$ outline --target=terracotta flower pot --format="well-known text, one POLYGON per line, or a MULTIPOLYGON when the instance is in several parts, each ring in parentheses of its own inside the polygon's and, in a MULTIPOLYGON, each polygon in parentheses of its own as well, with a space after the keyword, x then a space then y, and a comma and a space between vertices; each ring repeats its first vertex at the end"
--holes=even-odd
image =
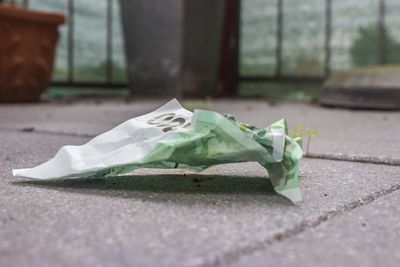
POLYGON ((59 35, 57 27, 65 21, 65 16, 61 14, 57 14, 29 11, 25 9, 0 5, 0 102, 29 102, 38 101, 42 92, 48 87, 52 72, 56 46, 59 35))

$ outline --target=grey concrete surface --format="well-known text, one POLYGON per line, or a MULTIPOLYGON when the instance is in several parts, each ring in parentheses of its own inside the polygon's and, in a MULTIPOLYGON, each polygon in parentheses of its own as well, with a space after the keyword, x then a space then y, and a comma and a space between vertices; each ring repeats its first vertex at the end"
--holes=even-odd
MULTIPOLYGON (((275 194, 265 179, 266 172, 258 165, 251 163, 219 166, 207 171, 201 183, 198 177, 179 171, 164 176, 158 171, 141 170, 133 176, 98 180, 74 180, 47 182, 33 182, 11 176, 11 169, 32 166, 50 158, 63 144, 81 144, 89 138, 34 132, 22 132, 14 130, 0 130, 0 241, 0 266, 214 266, 230 264, 253 252, 263 249, 266 244, 274 244, 284 236, 299 234, 333 217, 344 215, 356 206, 362 205, 400 188, 400 167, 313 159, 304 159, 300 173, 305 202, 297 207, 275 194)), ((89 116, 83 107, 69 109, 69 116, 82 119, 81 125, 90 129, 83 119, 89 116)), ((99 125, 107 120, 104 114, 97 112, 99 125)), ((397 247, 388 247, 393 253, 397 253, 397 247)), ((133 113, 128 106, 125 113, 133 113)))
MULTIPOLYGON (((184 101, 188 108, 202 108, 215 110, 222 113, 229 113, 235 115, 242 121, 257 124, 260 128, 283 117, 287 118, 290 128, 299 125, 304 125, 309 128, 319 130, 320 134, 314 138, 310 146, 310 152, 341 156, 345 155, 353 157, 370 157, 396 163, 400 162, 400 150, 394 145, 400 141, 400 135, 395 134, 400 131, 400 112, 358 111, 324 108, 309 105, 288 103, 271 104, 265 101, 245 100, 218 100, 214 101, 184 101)), ((142 101, 138 100, 129 103, 118 101, 64 103, 58 103, 27 105, 0 105, 0 128, 8 128, 21 129, 27 127, 34 127, 39 130, 87 135, 95 135, 110 129, 128 119, 151 111, 165 102, 163 101, 142 101)))
POLYGON ((82 135, 96 135, 102 132, 106 131, 130 118, 153 111, 156 108, 163 104, 163 101, 138 101, 134 103, 127 103, 119 101, 109 101, 105 102, 84 102, 68 103, 68 102, 19 105, 0 105, 0 127, 18 129, 33 127, 37 130, 41 130, 59 133, 64 133, 82 135))
POLYGON ((349 212, 344 216, 339 216, 315 228, 310 229, 294 237, 286 239, 271 246, 266 246, 264 249, 242 258, 230 266, 295 266, 299 267, 306 266, 325 266, 329 267, 354 266, 359 266, 370 267, 381 266, 394 267, 399 266, 400 258, 400 250, 393 248, 398 248, 400 244, 400 208, 399 204, 400 200, 400 190, 381 198, 370 204, 353 210, 349 212))

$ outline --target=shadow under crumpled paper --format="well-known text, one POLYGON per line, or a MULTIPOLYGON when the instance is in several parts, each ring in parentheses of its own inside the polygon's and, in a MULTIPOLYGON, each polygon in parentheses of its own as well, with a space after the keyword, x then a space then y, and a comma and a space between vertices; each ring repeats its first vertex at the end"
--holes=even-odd
POLYGON ((121 176, 101 178, 61 179, 55 180, 29 180, 13 182, 13 184, 20 186, 38 187, 72 193, 89 194, 99 195, 113 197, 132 198, 157 202, 161 202, 169 201, 178 202, 182 201, 186 203, 195 201, 210 202, 214 200, 237 200, 239 196, 242 201, 246 201, 258 200, 267 198, 278 202, 291 204, 290 202, 276 193, 273 188, 268 178, 264 177, 229 176, 213 175, 189 174, 155 174, 143 175, 121 176))

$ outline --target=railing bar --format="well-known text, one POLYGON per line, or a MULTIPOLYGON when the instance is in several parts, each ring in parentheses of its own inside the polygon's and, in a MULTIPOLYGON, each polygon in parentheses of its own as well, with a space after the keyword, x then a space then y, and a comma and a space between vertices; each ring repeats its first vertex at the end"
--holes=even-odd
POLYGON ((51 84, 52 87, 64 87, 71 88, 76 87, 95 88, 128 88, 128 84, 126 83, 109 83, 93 81, 86 81, 79 82, 81 81, 75 81, 71 83, 70 82, 58 81, 53 81, 51 84))
POLYGON ((22 4, 24 8, 28 8, 29 4, 29 1, 27 0, 23 0, 22 4))
POLYGON ((112 0, 107 0, 107 26, 106 45, 107 45, 106 50, 107 55, 106 62, 106 73, 107 77, 106 79, 108 83, 112 83, 112 72, 113 68, 112 57, 112 44, 113 38, 112 40, 113 31, 112 26, 113 26, 112 22, 113 16, 113 5, 112 0))
POLYGON ((240 78, 240 82, 294 82, 298 82, 302 83, 302 82, 306 83, 311 82, 322 82, 324 81, 324 77, 320 76, 282 76, 278 77, 274 75, 253 75, 251 76, 241 76, 240 78))
POLYGON ((276 57, 275 74, 277 77, 281 76, 282 72, 282 52, 283 32, 283 0, 277 0, 277 19, 276 40, 276 57))
POLYGON ((325 5, 325 38, 324 49, 325 53, 324 68, 324 73, 326 77, 330 75, 331 67, 331 45, 332 25, 332 0, 326 0, 325 5))
POLYGON ((234 7, 235 17, 234 22, 235 20, 234 49, 234 58, 233 63, 234 65, 233 70, 234 68, 233 80, 234 78, 233 85, 234 86, 233 90, 235 93, 238 92, 239 88, 240 66, 240 39, 241 33, 240 35, 241 23, 241 0, 236 0, 235 2, 236 6, 234 7))
POLYGON ((68 56, 67 61, 68 67, 68 76, 67 80, 71 83, 73 82, 74 78, 74 0, 68 0, 68 36, 67 34, 68 40, 68 56))
POLYGON ((379 9, 378 28, 379 33, 378 46, 378 52, 379 56, 378 63, 380 64, 384 64, 386 63, 386 59, 385 54, 386 47, 385 40, 386 42, 385 21, 386 9, 385 0, 379 0, 379 9))

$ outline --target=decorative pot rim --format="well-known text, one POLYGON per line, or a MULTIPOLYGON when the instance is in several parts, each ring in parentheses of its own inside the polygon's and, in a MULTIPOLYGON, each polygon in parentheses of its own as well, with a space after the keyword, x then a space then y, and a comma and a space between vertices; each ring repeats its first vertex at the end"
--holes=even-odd
POLYGON ((65 22, 65 15, 61 13, 54 13, 34 11, 12 6, 5 6, 0 4, 0 17, 18 18, 19 19, 30 21, 40 22, 44 23, 61 24, 65 22))

